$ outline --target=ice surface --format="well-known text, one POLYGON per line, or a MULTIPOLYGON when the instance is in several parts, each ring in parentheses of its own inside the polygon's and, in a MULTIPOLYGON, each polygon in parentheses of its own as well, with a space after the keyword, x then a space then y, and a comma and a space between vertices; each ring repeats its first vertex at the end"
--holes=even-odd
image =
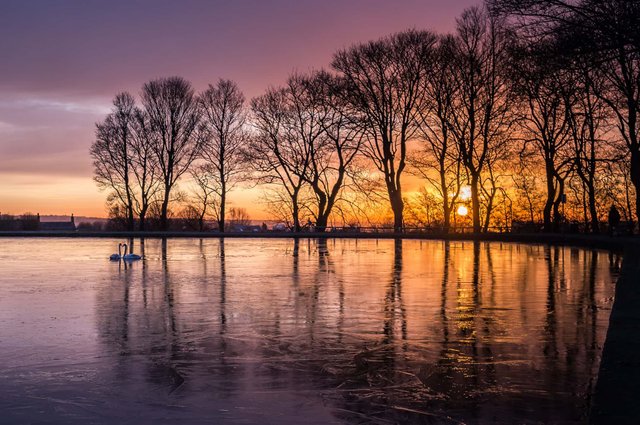
POLYGON ((619 259, 609 257, 607 253, 577 249, 493 243, 373 240, 206 239, 134 240, 135 252, 144 254, 144 260, 130 264, 108 261, 120 241, 113 239, 43 239, 0 239, 0 422, 4 424, 140 424, 455 423, 581 423, 585 419, 606 332, 619 259))

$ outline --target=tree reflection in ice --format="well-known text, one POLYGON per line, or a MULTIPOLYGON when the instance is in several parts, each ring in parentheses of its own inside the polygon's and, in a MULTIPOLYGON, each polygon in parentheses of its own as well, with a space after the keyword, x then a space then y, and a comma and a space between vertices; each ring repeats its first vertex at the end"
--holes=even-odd
MULTIPOLYGON (((57 258, 75 247, 70 241, 52 240, 31 248, 41 256, 7 263, 13 276, 1 288, 6 320, 28 302, 11 283, 49 294, 48 315, 57 307, 73 311, 80 290, 94 298, 78 315, 88 318, 77 331, 76 349, 69 352, 62 337, 48 339, 46 349, 64 360, 28 362, 6 348, 0 348, 0 357, 7 365, 0 395, 22 391, 32 398, 7 397, 0 405, 15 422, 36 419, 18 408, 26 403, 44 412, 40 402, 61 387, 67 400, 86 404, 82 411, 70 403, 56 413, 71 423, 95 417, 125 422, 132 417, 143 423, 163 418, 197 421, 215 417, 218 423, 260 422, 264 423, 345 422, 480 423, 508 418, 508 422, 538 421, 583 422, 597 373, 619 266, 603 252, 567 248, 498 243, 380 240, 147 239, 138 243, 144 260, 121 268, 100 260, 114 241, 86 240, 91 255, 69 267, 57 258), (52 374, 43 380, 35 371, 46 369, 67 370, 81 358, 91 358, 92 377, 67 386, 52 374), (24 266, 28 261, 39 278, 29 280, 24 266), (40 377, 36 387, 25 371, 40 377), (85 286, 77 286, 79 280, 89 278, 85 286), (106 404, 118 409, 101 409, 106 404)), ((22 325, 21 331, 37 341, 41 331, 35 318, 22 325)), ((2 340, 21 339, 11 332, 3 331, 2 340)), ((31 351, 45 350, 44 345, 32 344, 31 351)))

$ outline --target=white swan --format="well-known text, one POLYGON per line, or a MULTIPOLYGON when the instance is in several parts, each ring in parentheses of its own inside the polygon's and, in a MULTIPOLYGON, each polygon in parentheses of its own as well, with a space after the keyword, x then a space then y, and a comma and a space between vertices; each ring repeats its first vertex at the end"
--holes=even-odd
POLYGON ((126 243, 124 244, 122 244, 124 248, 124 254, 122 257, 124 260, 129 261, 133 261, 142 259, 143 258, 139 255, 132 253, 127 254, 128 248, 128 247, 126 243))
MULTIPOLYGON (((122 256, 121 249, 122 245, 120 242, 118 245, 118 253, 116 253, 112 254, 109 258, 110 261, 117 261, 121 260, 122 256)), ((126 254, 126 251, 125 252, 126 254)))

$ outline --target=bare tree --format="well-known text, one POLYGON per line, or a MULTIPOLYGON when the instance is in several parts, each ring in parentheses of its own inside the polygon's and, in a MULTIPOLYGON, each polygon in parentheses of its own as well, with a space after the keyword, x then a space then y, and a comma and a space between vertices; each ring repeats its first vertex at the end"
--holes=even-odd
POLYGON ((247 140, 247 134, 245 130, 246 114, 244 107, 244 96, 237 86, 233 81, 220 79, 215 86, 210 85, 200 98, 208 137, 202 152, 203 157, 210 166, 212 175, 216 180, 215 186, 208 185, 215 188, 214 192, 218 199, 216 201, 218 228, 219 232, 224 232, 225 222, 225 213, 227 202, 227 196, 237 182, 244 169, 242 150, 247 140))
POLYGON ((419 192, 406 200, 406 215, 405 222, 409 221, 414 226, 428 227, 433 225, 436 221, 441 223, 444 221, 442 207, 442 202, 440 198, 424 188, 421 188, 419 192))
POLYGON ((221 210, 219 206, 219 196, 220 191, 218 178, 219 176, 211 164, 205 163, 191 169, 190 174, 195 185, 195 189, 193 192, 192 205, 192 210, 196 212, 195 216, 198 222, 199 231, 205 231, 205 218, 212 215, 219 224, 220 220, 219 214, 221 210))
MULTIPOLYGON (((604 163, 605 174, 603 173, 606 177, 603 182, 603 192, 604 198, 609 200, 613 204, 621 211, 625 221, 634 223, 634 210, 635 194, 633 190, 629 172, 630 164, 628 157, 620 156, 614 161, 604 163)), ((620 152, 622 155, 627 154, 625 146, 620 152)))
POLYGON ((234 226, 247 226, 251 224, 251 220, 249 215, 246 210, 247 209, 242 208, 232 207, 229 212, 230 220, 230 224, 234 226))
MULTIPOLYGON (((504 189, 499 185, 509 173, 509 168, 513 165, 508 161, 513 149, 509 149, 508 138, 496 140, 486 157, 486 165, 480 185, 482 205, 481 216, 483 223, 482 228, 483 232, 488 232, 492 219, 492 215, 496 206, 496 197, 500 191, 502 195, 502 202, 505 207, 508 200, 504 189)), ((504 217, 505 226, 507 226, 506 214, 505 212, 504 217)))
POLYGON ((521 46, 514 55, 512 74, 514 90, 522 106, 519 122, 525 150, 533 149, 543 161, 545 173, 547 194, 543 212, 544 230, 551 231, 558 225, 560 217, 552 216, 554 204, 563 194, 558 191, 562 187, 558 182, 562 169, 571 165, 572 157, 570 153, 572 110, 576 101, 573 84, 567 76, 567 71, 558 65, 554 66, 554 60, 545 53, 549 51, 549 46, 532 45, 521 46))
MULTIPOLYGON (((640 52, 637 45, 630 46, 620 42, 612 53, 614 60, 602 68, 610 88, 599 93, 600 98, 604 100, 616 118, 616 125, 629 153, 630 167, 630 179, 635 189, 636 204, 635 209, 636 220, 640 219, 640 52)), ((635 23, 635 27, 640 26, 640 19, 635 23)))
POLYGON ((460 193, 461 183, 461 162, 458 147, 450 131, 453 119, 452 100, 458 89, 453 67, 454 63, 454 39, 450 36, 440 38, 431 70, 423 80, 421 88, 426 93, 418 110, 418 118, 419 134, 424 144, 421 150, 412 156, 409 160, 416 174, 427 180, 440 196, 443 220, 443 232, 449 232, 451 215, 460 193), (434 170, 437 175, 436 179, 431 175, 434 170))
POLYGON ((607 128, 607 123, 609 116, 605 103, 596 94, 603 83, 602 76, 587 63, 579 59, 573 63, 572 84, 576 86, 576 101, 570 113, 571 121, 570 125, 573 144, 574 167, 583 189, 583 200, 585 212, 585 225, 589 226, 591 231, 595 233, 599 232, 597 188, 598 179, 597 172, 603 169, 604 162, 614 160, 615 153, 607 148, 609 144, 605 142, 605 137, 610 135, 607 128))
POLYGON ((131 176, 132 170, 132 128, 137 113, 134 98, 128 93, 124 92, 117 95, 113 102, 113 110, 102 123, 96 124, 96 139, 89 150, 93 159, 94 171, 94 179, 100 188, 113 190, 110 198, 119 203, 125 210, 127 230, 134 231, 134 206, 135 190, 131 176))
POLYGON ((144 110, 148 115, 150 128, 155 134, 152 139, 154 153, 157 159, 163 185, 163 195, 161 207, 160 225, 165 231, 168 227, 168 209, 172 190, 181 176, 188 172, 191 165, 201 154, 204 141, 201 130, 201 111, 199 107, 198 100, 190 83, 180 77, 170 77, 150 81, 143 86, 141 97, 144 110))
POLYGON ((490 4, 494 12, 512 18, 520 28, 524 28, 536 38, 554 39, 562 43, 562 48, 558 50, 562 56, 587 56, 591 64, 602 72, 606 80, 605 88, 597 95, 608 105, 615 117, 619 131, 626 145, 630 161, 630 179, 636 190, 636 216, 640 218, 640 143, 640 3, 636 1, 618 0, 534 0, 523 2, 512 0, 492 0, 490 4))
POLYGON ((137 196, 134 199, 134 211, 137 213, 139 221, 139 230, 143 231, 146 230, 146 217, 152 202, 156 201, 161 185, 159 177, 160 172, 157 158, 154 153, 154 148, 155 144, 153 139, 157 135, 151 128, 148 114, 136 108, 135 119, 132 124, 133 128, 132 136, 130 147, 131 157, 131 165, 132 177, 135 183, 137 196))
POLYGON ((309 166, 304 177, 315 197, 314 207, 311 212, 315 219, 315 230, 324 231, 336 204, 341 200, 340 195, 349 178, 353 162, 360 149, 362 134, 350 113, 350 109, 341 93, 344 89, 344 81, 325 72, 318 72, 309 76, 292 76, 289 85, 297 116, 295 126, 299 132, 302 141, 309 144, 309 166))
POLYGON ((640 5, 637 1, 619 0, 488 0, 488 5, 492 12, 497 15, 507 16, 513 19, 522 32, 534 37, 554 38, 559 35, 572 37, 578 33, 587 37, 578 43, 574 47, 590 47, 582 51, 611 51, 616 49, 621 43, 630 47, 636 51, 640 51, 640 30, 638 24, 640 20, 640 5))
MULTIPOLYGON (((300 133, 292 123, 296 121, 296 111, 291 102, 292 93, 289 87, 288 88, 270 89, 263 95, 252 100, 251 107, 256 134, 250 140, 245 153, 248 163, 252 166, 256 178, 259 183, 279 186, 286 192, 293 223, 293 227, 296 232, 301 231, 300 218, 300 196, 308 170, 310 159, 310 144, 300 137, 300 133)), ((309 130, 308 137, 316 137, 319 129, 315 127, 309 130)))
POLYGON ((482 175, 486 168, 489 154, 498 144, 507 142, 507 135, 512 125, 511 108, 509 101, 506 68, 508 61, 508 34, 499 21, 487 15, 485 11, 477 7, 473 7, 464 11, 457 23, 455 58, 456 62, 454 68, 457 74, 458 88, 453 99, 451 132, 456 141, 464 165, 470 176, 473 226, 474 232, 480 232, 481 228, 481 193, 482 175))
POLYGON ((204 227, 204 222, 201 214, 201 210, 198 206, 191 203, 187 203, 181 209, 176 217, 181 230, 198 231, 203 231, 204 227))
POLYGON ((416 109, 420 102, 423 93, 420 89, 420 85, 431 66, 434 47, 437 37, 430 32, 410 30, 375 41, 359 45, 340 51, 334 55, 332 66, 343 75, 347 84, 347 97, 355 112, 359 113, 366 125, 365 130, 366 141, 363 146, 363 153, 370 158, 384 178, 389 200, 394 216, 394 229, 398 232, 402 231, 404 202, 402 192, 402 176, 407 164, 407 144, 416 134, 416 109))
POLYGON ((520 205, 520 209, 526 212, 527 217, 530 224, 533 225, 537 222, 537 215, 542 210, 543 196, 538 189, 538 174, 534 171, 537 163, 531 158, 533 154, 525 155, 524 153, 520 156, 518 165, 513 171, 512 179, 515 189, 516 199, 516 203, 520 205))

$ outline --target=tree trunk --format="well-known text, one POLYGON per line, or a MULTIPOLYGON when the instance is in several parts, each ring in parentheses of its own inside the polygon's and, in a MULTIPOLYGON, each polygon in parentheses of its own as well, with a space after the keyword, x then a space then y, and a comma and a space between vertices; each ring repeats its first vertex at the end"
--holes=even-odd
POLYGON ((218 225, 218 229, 221 233, 225 231, 225 221, 226 199, 226 183, 224 171, 224 144, 221 148, 220 157, 219 172, 219 176, 221 185, 220 200, 220 207, 218 225))
POLYGON ((320 232, 324 232, 327 226, 328 221, 328 217, 326 214, 322 214, 317 217, 317 219, 315 227, 315 231, 320 232))
POLYGON ((130 189, 128 179, 125 180, 126 187, 127 207, 127 231, 135 231, 135 222, 133 208, 133 203, 130 189))
POLYGON ((552 220, 552 211, 554 203, 555 197, 555 193, 553 165, 548 163, 545 168, 546 174, 547 197, 543 211, 543 220, 544 222, 543 229, 545 232, 549 232, 553 231, 552 220))
POLYGON ((450 229, 450 218, 451 212, 449 208, 448 201, 449 200, 445 198, 443 201, 443 214, 444 219, 443 226, 443 232, 445 233, 449 233, 450 229))
POLYGON ((328 220, 328 216, 330 212, 326 194, 322 191, 318 190, 314 186, 314 189, 318 198, 318 211, 315 226, 315 231, 320 232, 324 232, 327 225, 328 220))
POLYGON ((587 184, 588 190, 588 199, 591 221, 592 232, 596 234, 600 232, 597 209, 595 183, 594 182, 597 169, 596 150, 596 142, 595 131, 592 120, 590 120, 590 160, 589 175, 587 184))
POLYGON ((633 216, 633 209, 631 205, 631 194, 629 182, 629 176, 625 175, 624 183, 625 191, 625 203, 626 207, 625 214, 627 220, 632 222, 632 227, 634 226, 633 221, 634 223, 633 216))
POLYGON ((636 199, 636 220, 640 220, 640 151, 636 149, 631 151, 631 155, 630 174, 631 181, 635 189, 636 199))
POLYGON ((444 171, 441 171, 445 168, 441 161, 440 166, 440 180, 441 192, 443 196, 443 220, 444 218, 443 229, 444 233, 449 233, 450 227, 450 214, 448 190, 446 182, 446 176, 444 171))
POLYGON ((205 215, 206 211, 206 207, 204 207, 198 218, 198 223, 199 231, 202 232, 204 231, 205 215))
MULTIPOLYGON (((530 223, 532 226, 535 222, 535 218, 533 204, 530 197, 527 198, 529 199, 527 199, 529 207, 530 223)), ((511 217, 511 218, 513 222, 513 217, 511 217)))
POLYGON ((480 233, 481 229, 480 214, 480 207, 479 184, 479 179, 480 177, 478 173, 473 173, 471 177, 471 183, 472 207, 473 229, 473 233, 480 233))
POLYGON ((226 186, 224 182, 222 184, 221 192, 220 207, 218 225, 218 229, 221 233, 225 231, 225 221, 226 199, 226 186))
POLYGON ((404 202, 401 195, 401 191, 394 190, 390 195, 391 206, 394 216, 394 233, 402 233, 403 229, 403 216, 404 202))
POLYGON ((299 207, 297 201, 297 199, 292 199, 292 212, 293 224, 294 232, 300 232, 301 228, 299 220, 299 207))
MULTIPOLYGON (((129 179, 125 178, 126 193, 127 203, 126 207, 127 219, 127 231, 134 231, 135 223, 133 208, 133 202, 131 192, 129 185, 129 179)), ((125 172, 128 173, 127 168, 125 168, 125 172)))
POLYGON ((315 230, 319 232, 324 232, 328 221, 328 216, 330 212, 326 194, 314 185, 314 190, 318 199, 318 212, 315 226, 315 230))
POLYGON ((564 193, 564 180, 558 178, 558 195, 553 204, 553 231, 558 232, 560 228, 561 221, 565 222, 566 218, 560 213, 560 206, 563 204, 562 200, 564 193))
POLYGON ((169 193, 170 189, 167 187, 165 187, 165 191, 161 208, 161 219, 160 221, 162 230, 168 230, 168 211, 169 197, 169 193))
MULTIPOLYGON (((491 194, 487 203, 486 214, 483 227, 483 232, 487 234, 490 223, 492 210, 493 210, 493 206, 496 190, 495 188, 491 188, 491 194)), ((505 217, 505 222, 506 220, 506 215, 505 217)))
POLYGON ((587 189, 586 185, 583 181, 582 184, 582 201, 583 219, 583 223, 585 231, 585 234, 589 232, 590 225, 590 221, 588 212, 587 199, 587 189))
POLYGON ((128 231, 134 231, 135 227, 135 221, 132 206, 129 206, 128 209, 127 228, 128 231))
POLYGON ((595 188, 592 182, 587 185, 588 191, 588 204, 590 215, 591 227, 591 231, 596 234, 600 233, 596 199, 595 188))
POLYGON ((146 213, 147 209, 145 206, 141 211, 139 217, 139 229, 140 231, 144 231, 146 226, 146 213))

